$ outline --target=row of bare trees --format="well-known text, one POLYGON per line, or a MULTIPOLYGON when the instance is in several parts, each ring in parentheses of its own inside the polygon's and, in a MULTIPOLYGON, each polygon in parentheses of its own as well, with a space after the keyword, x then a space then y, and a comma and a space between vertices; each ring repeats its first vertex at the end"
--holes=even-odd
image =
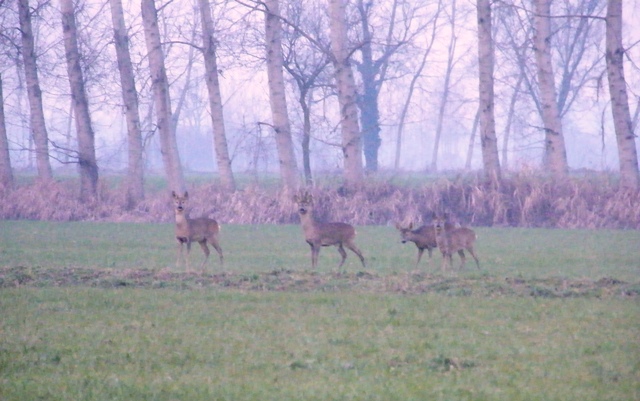
POLYGON ((12 186, 11 142, 8 127, 20 127, 21 121, 6 122, 20 117, 20 88, 25 87, 28 104, 29 150, 34 154, 39 180, 53 179, 51 160, 61 154, 78 165, 81 199, 94 198, 98 187, 98 159, 96 155, 96 113, 112 114, 119 104, 126 123, 127 175, 127 204, 132 206, 144 198, 144 161, 150 135, 158 136, 167 185, 179 192, 186 188, 177 130, 185 101, 204 94, 218 174, 222 188, 230 192, 236 188, 229 142, 229 109, 223 107, 234 97, 243 72, 254 71, 245 101, 260 97, 244 107, 261 108, 260 73, 264 70, 270 115, 257 115, 257 123, 268 126, 273 138, 282 185, 296 189, 302 180, 296 152, 300 152, 305 183, 311 183, 313 142, 340 149, 339 156, 345 186, 358 186, 366 173, 378 171, 384 124, 397 126, 394 166, 398 167, 407 126, 428 111, 419 101, 438 93, 430 170, 437 171, 440 141, 454 125, 451 116, 472 115, 467 162, 469 166, 478 129, 483 170, 488 184, 499 187, 503 168, 507 163, 519 103, 523 120, 534 111, 540 124, 530 124, 529 131, 542 131, 542 169, 556 177, 565 177, 569 171, 564 120, 576 99, 587 98, 588 83, 607 76, 612 125, 615 133, 622 186, 637 188, 640 184, 635 134, 638 112, 631 114, 624 67, 627 50, 623 44, 622 0, 582 0, 553 7, 551 0, 535 0, 531 3, 476 1, 474 10, 453 2, 310 0, 283 3, 278 0, 174 1, 140 0, 139 4, 110 0, 104 4, 75 0, 16 0, 2 0, 2 60, 9 61, 0 73, 11 76, 11 102, 3 97, 2 104, 13 104, 11 113, 0 107, 0 178, 4 186, 12 186), (57 96, 70 98, 69 121, 75 121, 75 141, 68 130, 64 146, 49 134, 55 108, 48 103, 57 96), (67 90, 51 84, 61 81, 55 54, 59 41, 65 58, 67 90), (477 18, 477 35, 463 35, 462 23, 475 14, 477 18), (195 60, 201 60, 202 91, 194 82, 195 60), (111 48, 115 53, 117 75, 108 70, 111 48), (468 90, 468 76, 478 80, 477 92, 468 90), (380 97, 390 98, 395 106, 386 111, 380 97), (295 133, 300 126, 301 150, 296 150, 295 133), (501 114, 502 133, 497 133, 497 106, 501 114), (43 70, 48 87, 43 96, 41 83, 43 70), (444 62, 435 61, 437 52, 444 54, 444 62), (184 24, 168 23, 173 16, 184 24), (496 105, 496 99, 507 98, 503 105, 496 105), (120 97, 113 96, 118 85, 120 97), (291 120, 300 113, 299 122, 291 120), (509 88, 510 95, 500 97, 509 88))

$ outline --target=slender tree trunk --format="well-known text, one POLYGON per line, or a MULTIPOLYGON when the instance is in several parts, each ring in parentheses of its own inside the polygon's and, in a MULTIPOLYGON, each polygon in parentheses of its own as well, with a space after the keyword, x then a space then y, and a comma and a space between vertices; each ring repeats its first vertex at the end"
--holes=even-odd
POLYGON ((205 78, 209 95, 209 102, 213 131, 213 138, 214 148, 218 170, 223 188, 229 192, 235 191, 236 187, 235 180, 231 166, 231 160, 229 154, 224 121, 222 99, 219 81, 218 72, 216 50, 216 42, 211 15, 211 11, 208 0, 199 0, 199 4, 203 30, 203 52, 205 67, 205 78))
POLYGON ((80 179, 80 200, 87 201, 97 196, 98 170, 95 152, 95 136, 92 128, 87 97, 85 89, 78 48, 77 33, 73 0, 61 0, 61 7, 64 43, 71 94, 74 104, 75 121, 78 144, 78 159, 80 179))
POLYGON ((13 187, 14 181, 10 158, 9 145, 5 120, 3 89, 3 83, 1 73, 0 76, 0 188, 9 189, 13 187))
POLYGON ((329 9, 331 45, 338 98, 340 108, 344 165, 344 177, 346 186, 357 186, 363 180, 362 149, 361 134, 358 120, 357 95, 355 81, 349 59, 347 43, 346 13, 344 0, 328 0, 329 9))
POLYGON ((561 119, 558 107, 550 46, 551 35, 550 16, 550 10, 551 0, 534 0, 536 12, 534 19, 536 30, 534 38, 534 50, 536 57, 537 71, 542 113, 542 117, 545 133, 544 165, 546 170, 556 177, 566 176, 568 169, 567 159, 561 119))
MULTIPOLYGON (((186 100, 187 95, 191 90, 191 85, 195 48, 192 46, 190 46, 187 58, 186 72, 183 86, 178 97, 175 108, 172 112, 170 122, 171 120, 171 131, 177 134, 178 130, 178 126, 180 121, 180 116, 186 100)), ((192 39, 192 43, 195 42, 195 31, 192 39)))
POLYGON ((423 70, 426 65, 427 58, 435 41, 436 36, 437 22, 442 6, 442 1, 439 1, 437 10, 433 20, 432 30, 430 34, 430 39, 424 52, 420 63, 410 82, 406 100, 401 111, 396 139, 396 148, 394 164, 396 171, 399 167, 399 162, 401 157, 402 139, 404 125, 416 84, 421 75, 423 70))
POLYGON ((438 160, 439 146, 442 133, 444 117, 448 101, 448 97, 450 92, 450 81, 452 73, 456 42, 455 24, 456 20, 456 1, 454 0, 451 3, 450 23, 451 33, 448 49, 448 55, 443 88, 443 92, 440 103, 435 135, 431 166, 430 170, 434 172, 438 171, 438 160))
POLYGON ((515 113, 515 107, 519 93, 520 93, 520 88, 524 80, 524 73, 521 71, 519 74, 518 80, 515 87, 509 104, 509 108, 507 114, 507 121, 505 127, 503 136, 502 151, 502 167, 504 170, 508 170, 509 161, 508 154, 509 146, 509 142, 513 117, 515 113))
POLYGON ((142 135, 139 114, 138 95, 136 90, 132 63, 129 50, 129 39, 125 22, 121 0, 110 0, 111 11, 115 45, 119 71, 122 95, 125 109, 125 116, 127 125, 128 161, 128 168, 126 188, 126 205, 129 210, 144 199, 144 180, 142 135))
POLYGON ((477 0, 478 40, 479 57, 478 61, 479 67, 479 121, 484 173, 487 184, 494 188, 498 187, 501 182, 501 175, 495 126, 494 107, 494 53, 492 35, 491 6, 490 0, 477 0))
POLYGON ((30 110, 30 120, 32 136, 35 146, 36 161, 38 176, 41 180, 47 181, 52 180, 53 175, 49 158, 48 135, 46 127, 42 102, 42 94, 38 78, 36 57, 29 5, 27 0, 18 0, 20 26, 22 41, 22 55, 24 66, 30 110))
POLYGON ((473 152, 475 145, 475 140, 479 123, 480 115, 480 106, 475 115, 469 140, 465 165, 465 170, 471 170, 471 165, 473 156, 473 152))
POLYGON ((158 130, 160 135, 161 150, 164 167, 168 178, 168 184, 174 191, 181 192, 186 188, 177 145, 176 133, 172 130, 171 117, 171 103, 169 93, 169 87, 164 62, 164 56, 162 50, 156 9, 154 0, 141 0, 141 6, 145 37, 153 88, 158 130))
POLYGON ((609 88, 611 99, 611 106, 618 148, 620 170, 621 186, 637 189, 640 184, 640 174, 638 164, 638 155, 635 140, 635 136, 633 132, 623 65, 624 49, 622 45, 622 0, 608 0, 606 23, 606 59, 609 88))
POLYGON ((290 189, 297 189, 299 182, 297 166, 294 150, 288 113, 283 68, 283 57, 281 41, 281 33, 282 29, 280 19, 279 0, 265 0, 266 9, 265 16, 266 56, 267 70, 272 116, 279 159, 280 170, 283 184, 290 189))
POLYGON ((311 169, 310 156, 311 125, 311 119, 310 115, 311 113, 309 105, 307 101, 307 91, 301 91, 300 96, 300 100, 299 102, 301 106, 303 115, 303 123, 302 152, 303 166, 306 185, 312 185, 313 181, 311 169))

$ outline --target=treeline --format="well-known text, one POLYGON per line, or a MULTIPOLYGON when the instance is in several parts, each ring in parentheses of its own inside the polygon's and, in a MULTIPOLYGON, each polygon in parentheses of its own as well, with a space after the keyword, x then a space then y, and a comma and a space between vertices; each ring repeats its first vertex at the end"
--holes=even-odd
MULTIPOLYGON (((518 173, 504 178, 501 187, 494 189, 487 189, 481 176, 461 176, 457 178, 441 178, 428 183, 409 183, 376 182, 353 188, 327 183, 309 189, 316 201, 316 214, 319 219, 345 221, 359 225, 388 225, 397 222, 429 223, 433 211, 447 211, 461 223, 475 226, 640 229, 640 191, 636 189, 623 189, 612 175, 592 174, 568 178, 562 181, 525 173, 518 173)), ((98 197, 92 202, 82 202, 77 198, 78 184, 72 181, 53 181, 24 185, 12 190, 0 190, 0 218, 57 221, 162 222, 173 222, 173 213, 169 192, 149 189, 147 198, 132 209, 127 207, 125 188, 101 182, 98 197)), ((190 184, 191 216, 207 215, 215 218, 223 224, 296 224, 298 220, 292 192, 277 187, 252 183, 232 193, 222 191, 214 184, 190 184)))

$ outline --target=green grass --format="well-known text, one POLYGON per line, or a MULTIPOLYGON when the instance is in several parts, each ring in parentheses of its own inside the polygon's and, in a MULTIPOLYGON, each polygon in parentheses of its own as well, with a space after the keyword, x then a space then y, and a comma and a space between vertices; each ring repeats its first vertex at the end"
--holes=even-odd
MULTIPOLYGON (((561 277, 577 279, 611 277, 626 281, 636 281, 640 270, 640 232, 631 230, 588 230, 476 228, 478 236, 477 249, 482 269, 477 271, 471 259, 464 270, 447 274, 467 276, 487 275, 532 278, 561 277)), ((177 247, 171 224, 98 223, 80 222, 59 223, 27 221, 0 221, 0 266, 34 266, 50 268, 77 267, 125 269, 137 268, 158 269, 168 268, 175 269, 177 247)), ((221 242, 226 258, 224 270, 244 273, 265 272, 281 269, 305 270, 310 268, 310 249, 303 239, 300 227, 295 225, 258 225, 254 226, 222 225, 221 242)), ((402 244, 394 227, 365 226, 358 228, 357 242, 366 257, 368 271, 383 274, 400 273, 413 270, 417 251, 413 244, 402 244)), ((320 250, 319 272, 335 271, 340 257, 334 246, 320 250)), ((441 258, 439 252, 435 249, 433 258, 430 262, 425 252, 419 271, 441 274, 441 258)), ((348 258, 345 266, 347 271, 363 270, 356 256, 348 250, 348 258)), ((192 267, 198 267, 204 256, 196 243, 191 252, 192 267)), ((210 272, 221 270, 214 250, 207 266, 210 272)), ((456 270, 460 262, 455 254, 454 263, 456 270)))
MULTIPOLYGON (((274 287, 250 287, 198 286, 198 276, 174 275, 171 280, 189 282, 187 286, 127 288, 91 288, 95 280, 66 285, 42 279, 37 286, 6 282, 0 286, 0 399, 5 400, 548 400, 640 400, 640 303, 638 274, 640 270, 639 231, 606 231, 479 228, 478 251, 483 269, 477 271, 471 262, 464 271, 440 272, 440 254, 414 271, 416 248, 411 244, 401 245, 396 230, 390 227, 358 227, 358 242, 369 263, 364 270, 353 253, 348 256, 345 275, 335 270, 339 257, 334 247, 321 250, 318 274, 310 272, 310 255, 299 226, 223 226, 222 243, 227 259, 222 269, 213 253, 207 271, 249 280, 266 280, 272 272, 287 270, 292 280, 317 280, 319 284, 283 291, 274 287), (592 291, 577 297, 547 296, 547 286, 521 293, 479 291, 475 289, 511 282, 560 283, 564 280, 579 286, 605 277, 635 285, 637 295, 625 296, 618 292, 592 291), (441 291, 402 293, 402 280, 419 282, 430 276, 441 291), (367 281, 371 275, 381 286, 359 287, 358 280, 367 281), (469 283, 471 291, 452 286, 469 283)), ((61 223, 0 221, 0 271, 22 267, 26 274, 48 274, 59 270, 83 275, 88 271, 175 271, 175 247, 172 224, 61 223)), ((198 246, 192 250, 192 265, 197 266, 203 256, 198 246)))
POLYGON ((151 290, 49 289, 13 289, 0 291, 2 341, 0 351, 0 394, 3 400, 106 400, 210 400, 423 400, 609 400, 638 399, 640 376, 637 303, 618 299, 600 300, 585 299, 547 300, 531 298, 482 299, 465 297, 403 296, 385 294, 257 293, 151 290))

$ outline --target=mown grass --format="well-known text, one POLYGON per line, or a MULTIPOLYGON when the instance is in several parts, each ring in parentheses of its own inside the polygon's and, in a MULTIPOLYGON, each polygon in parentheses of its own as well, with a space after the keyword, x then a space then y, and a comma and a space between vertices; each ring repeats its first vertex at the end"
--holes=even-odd
MULTIPOLYGON (((547 296, 544 288, 517 296, 507 292, 457 291, 406 292, 375 287, 361 291, 357 285, 344 285, 346 281, 371 275, 381 281, 399 279, 416 280, 432 274, 445 286, 462 279, 476 285, 557 278, 579 284, 584 280, 597 281, 604 277, 638 284, 640 232, 602 230, 478 229, 478 248, 482 269, 477 271, 471 262, 464 271, 440 272, 440 256, 414 270, 416 250, 412 244, 402 245, 393 227, 358 227, 358 242, 369 262, 365 270, 351 253, 342 276, 335 270, 339 258, 334 248, 322 249, 318 275, 310 274, 309 251, 298 226, 223 226, 222 245, 227 256, 224 268, 219 266, 214 252, 207 269, 259 280, 276 271, 305 272, 304 280, 325 279, 321 284, 294 291, 254 287, 186 287, 92 288, 91 284, 56 287, 53 282, 40 287, 13 285, 0 286, 0 400, 425 400, 640 400, 640 321, 639 296, 598 292, 576 297, 547 296)), ((59 223, 1 221, 0 226, 0 269, 23 267, 34 272, 80 269, 102 271, 176 271, 173 226, 167 224, 59 223)), ((194 268, 203 255, 196 246, 191 254, 194 268)), ((173 276, 172 280, 197 280, 197 275, 173 276)))

